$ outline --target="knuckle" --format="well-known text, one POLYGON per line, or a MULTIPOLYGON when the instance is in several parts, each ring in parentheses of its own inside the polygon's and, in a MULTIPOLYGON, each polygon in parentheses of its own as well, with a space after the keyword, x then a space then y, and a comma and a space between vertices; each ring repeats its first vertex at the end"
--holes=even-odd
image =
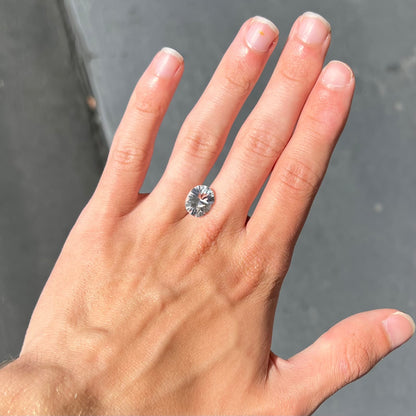
POLYGON ((345 384, 348 384, 366 374, 375 363, 375 361, 369 347, 356 340, 352 342, 347 343, 343 352, 341 360, 339 362, 343 379, 345 384))
POLYGON ((157 97, 159 96, 153 88, 147 88, 145 89, 135 90, 133 97, 133 107, 136 113, 147 116, 160 117, 164 115, 165 107, 161 101, 157 97))
POLYGON ((226 69, 224 75, 224 84, 223 88, 228 91, 232 91, 233 95, 238 95, 244 97, 249 94, 251 90, 253 85, 253 81, 247 74, 247 70, 244 65, 240 62, 234 64, 226 69))
POLYGON ((334 126, 339 126, 341 121, 343 117, 342 113, 338 107, 332 103, 330 99, 323 102, 318 99, 316 102, 311 104, 310 111, 308 111, 306 118, 307 118, 306 123, 310 128, 310 130, 314 131, 316 136, 323 133, 330 131, 334 126))
POLYGON ((285 191, 289 192, 293 195, 301 198, 305 198, 313 197, 318 190, 320 182, 320 177, 311 167, 297 160, 289 160, 280 168, 279 175, 280 182, 284 185, 285 191))
POLYGON ((278 71, 283 79, 290 84, 304 84, 306 80, 310 80, 311 76, 310 66, 307 65, 307 61, 305 59, 305 53, 300 52, 292 54, 289 59, 285 60, 281 67, 279 67, 278 71))
POLYGON ((265 159, 276 159, 281 151, 281 145, 279 141, 276 137, 276 133, 275 133, 277 129, 268 123, 268 125, 258 126, 251 128, 246 134, 244 141, 246 145, 245 148, 249 155, 253 154, 265 159))
POLYGON ((181 135, 183 138, 183 148, 186 153, 194 157, 205 160, 207 159, 211 159, 217 156, 218 151, 217 138, 210 130, 209 128, 205 128, 202 126, 197 127, 193 127, 192 129, 186 129, 181 135))
POLYGON ((140 171, 143 165, 147 160, 148 156, 147 152, 142 149, 132 145, 125 145, 114 149, 112 156, 112 161, 114 165, 117 170, 126 171, 134 171, 132 172, 140 171))

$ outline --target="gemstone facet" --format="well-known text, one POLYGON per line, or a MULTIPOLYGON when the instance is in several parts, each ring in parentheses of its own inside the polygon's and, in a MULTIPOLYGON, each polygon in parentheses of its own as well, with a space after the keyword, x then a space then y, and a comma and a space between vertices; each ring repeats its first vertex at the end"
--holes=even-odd
POLYGON ((192 215, 196 217, 201 217, 208 213, 212 206, 215 200, 214 192, 208 186, 204 185, 198 185, 191 190, 188 195, 186 199, 185 206, 186 210, 192 215))

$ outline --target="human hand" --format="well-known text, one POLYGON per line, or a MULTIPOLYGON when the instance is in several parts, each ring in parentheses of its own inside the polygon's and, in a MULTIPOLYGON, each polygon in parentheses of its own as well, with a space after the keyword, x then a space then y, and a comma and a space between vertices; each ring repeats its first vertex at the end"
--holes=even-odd
POLYGON ((209 214, 197 219, 187 214, 183 205, 191 187, 203 183, 220 152, 235 117, 258 78, 277 41, 278 31, 264 19, 251 19, 245 23, 225 55, 204 94, 186 120, 180 132, 168 166, 157 187, 148 195, 138 195, 150 162, 152 145, 158 128, 183 71, 183 60, 169 49, 159 52, 137 85, 116 134, 100 183, 70 234, 34 312, 19 359, 1 371, 9 381, 3 397, 15 399, 7 410, 26 413, 180 414, 311 414, 330 394, 369 371, 377 361, 410 337, 413 329, 405 315, 386 309, 354 315, 332 328, 307 349, 284 361, 270 352, 274 314, 281 285, 288 268, 295 243, 328 164, 329 158, 346 120, 355 86, 351 69, 339 62, 332 62, 322 71, 323 61, 330 42, 330 27, 319 17, 306 14, 297 20, 267 88, 241 129, 222 169, 211 186, 217 198, 209 214), (251 219, 247 220, 248 210, 269 174, 270 179, 251 219))

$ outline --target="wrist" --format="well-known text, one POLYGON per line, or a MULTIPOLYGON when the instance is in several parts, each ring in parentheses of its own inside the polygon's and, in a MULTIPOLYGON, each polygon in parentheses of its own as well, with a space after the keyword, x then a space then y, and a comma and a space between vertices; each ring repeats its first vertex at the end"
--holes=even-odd
POLYGON ((40 364, 25 358, 20 358, 0 369, 0 389, 2 396, 0 403, 0 414, 75 414, 83 414, 91 412, 92 408, 86 394, 79 392, 75 385, 71 376, 61 368, 53 365, 48 365, 40 364))

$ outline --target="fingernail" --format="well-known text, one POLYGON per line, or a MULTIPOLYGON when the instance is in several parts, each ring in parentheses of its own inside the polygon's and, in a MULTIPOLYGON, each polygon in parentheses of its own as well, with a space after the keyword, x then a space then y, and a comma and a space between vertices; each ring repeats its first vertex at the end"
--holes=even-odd
POLYGON ((415 324, 411 316, 402 312, 398 311, 392 314, 386 319, 383 322, 384 327, 388 335, 391 345, 392 349, 397 348, 411 338, 415 331, 415 324))
POLYGON ((155 73, 158 77, 167 78, 172 78, 179 68, 183 62, 183 57, 175 50, 171 48, 164 47, 155 57, 155 73))
POLYGON ((255 16, 252 20, 246 34, 246 41, 249 47, 260 52, 264 52, 268 51, 272 43, 277 39, 279 32, 276 26, 269 20, 259 16, 255 16))
POLYGON ((323 72, 322 78, 322 82, 329 88, 343 88, 349 84, 353 78, 353 74, 351 70, 347 65, 342 62, 338 61, 331 61, 326 67, 323 72))
POLYGON ((310 44, 319 44, 324 42, 331 30, 329 22, 320 15, 312 12, 306 12, 300 17, 300 21, 297 30, 297 36, 304 42, 310 44))

